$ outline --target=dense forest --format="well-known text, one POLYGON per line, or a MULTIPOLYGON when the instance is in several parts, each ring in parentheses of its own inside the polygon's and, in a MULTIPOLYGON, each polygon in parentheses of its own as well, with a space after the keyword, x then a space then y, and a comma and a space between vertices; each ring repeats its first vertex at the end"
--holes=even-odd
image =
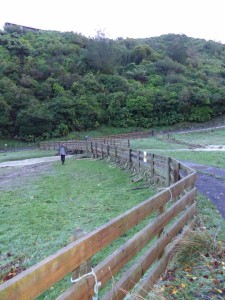
POLYGON ((118 38, 117 40, 108 39, 101 31, 93 38, 88 38, 79 34, 71 32, 37 31, 18 26, 6 25, 0 33, 0 137, 15 137, 25 140, 32 140, 63 136, 70 132, 96 128, 104 124, 117 127, 126 127, 130 126, 150 128, 154 126, 169 125, 185 121, 202 122, 219 115, 225 114, 225 45, 211 41, 191 38, 184 35, 169 34, 158 37, 141 39, 118 38))

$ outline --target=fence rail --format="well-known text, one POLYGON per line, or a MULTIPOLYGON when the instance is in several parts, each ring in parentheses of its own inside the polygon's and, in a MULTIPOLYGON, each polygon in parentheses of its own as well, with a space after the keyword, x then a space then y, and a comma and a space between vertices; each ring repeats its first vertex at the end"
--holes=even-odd
MULTIPOLYGON (((123 299, 125 295, 123 290, 130 291, 138 281, 138 292, 142 295, 146 294, 160 275, 165 270, 175 246, 194 224, 196 211, 195 197, 196 191, 195 187, 196 173, 173 158, 131 149, 120 147, 116 144, 102 143, 98 141, 84 141, 77 143, 71 143, 72 147, 79 147, 79 150, 86 152, 96 158, 110 158, 116 161, 120 160, 127 163, 131 168, 148 170, 149 176, 153 177, 158 176, 163 180, 165 187, 162 191, 82 237, 8 281, 0 285, 0 299, 33 299, 42 293, 88 260, 94 255, 139 223, 156 212, 157 216, 150 219, 149 223, 124 244, 104 260, 94 267, 93 271, 102 287, 116 274, 148 243, 156 237, 156 241, 149 246, 145 253, 138 259, 114 285, 112 289, 105 294, 102 299, 123 299), (155 263, 146 277, 142 275, 155 263)), ((89 299, 93 296, 96 283, 94 276, 91 274, 73 285, 56 299, 89 299)))
POLYGON ((64 144, 69 151, 80 150, 86 151, 86 145, 91 143, 95 143, 107 145, 116 145, 122 147, 130 147, 130 141, 127 139, 110 138, 106 139, 104 138, 100 138, 102 139, 95 139, 82 141, 82 140, 61 141, 44 142, 40 142, 39 145, 39 149, 44 150, 58 150, 61 144, 64 144))

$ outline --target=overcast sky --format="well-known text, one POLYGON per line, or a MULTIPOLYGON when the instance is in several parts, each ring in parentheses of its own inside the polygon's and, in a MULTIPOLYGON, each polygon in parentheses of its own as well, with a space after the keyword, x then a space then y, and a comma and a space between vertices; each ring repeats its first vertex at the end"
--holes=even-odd
POLYGON ((225 0, 1 0, 0 11, 0 28, 2 29, 5 22, 9 22, 32 27, 43 29, 63 31, 73 31, 90 37, 95 36, 98 30, 104 31, 107 37, 113 38, 122 37, 141 38, 157 36, 169 33, 184 34, 190 37, 200 38, 225 43, 225 0))

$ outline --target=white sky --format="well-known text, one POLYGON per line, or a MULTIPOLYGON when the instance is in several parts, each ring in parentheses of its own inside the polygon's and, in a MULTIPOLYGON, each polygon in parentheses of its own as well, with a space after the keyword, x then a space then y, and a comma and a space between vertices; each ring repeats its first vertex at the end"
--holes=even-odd
POLYGON ((0 11, 0 29, 2 29, 5 22, 15 23, 21 25, 44 29, 63 31, 73 31, 88 36, 95 36, 97 30, 105 31, 106 36, 112 38, 122 37, 141 38, 157 36, 168 33, 185 34, 191 37, 200 38, 225 43, 225 0, 1 0, 0 11))

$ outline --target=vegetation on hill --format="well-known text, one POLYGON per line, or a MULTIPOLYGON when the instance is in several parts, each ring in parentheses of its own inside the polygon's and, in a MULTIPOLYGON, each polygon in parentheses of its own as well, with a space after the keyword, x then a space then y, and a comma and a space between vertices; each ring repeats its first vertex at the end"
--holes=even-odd
POLYGON ((17 26, 7 25, 0 34, 0 137, 16 137, 26 140, 42 139, 67 135, 70 131, 78 131, 86 129, 94 129, 102 125, 118 127, 140 127, 149 128, 153 126, 170 125, 185 121, 202 122, 225 113, 225 45, 211 41, 190 38, 184 35, 177 35, 171 34, 153 38, 139 39, 121 39, 113 40, 109 39, 99 32, 95 38, 88 38, 72 32, 34 31, 17 26))

